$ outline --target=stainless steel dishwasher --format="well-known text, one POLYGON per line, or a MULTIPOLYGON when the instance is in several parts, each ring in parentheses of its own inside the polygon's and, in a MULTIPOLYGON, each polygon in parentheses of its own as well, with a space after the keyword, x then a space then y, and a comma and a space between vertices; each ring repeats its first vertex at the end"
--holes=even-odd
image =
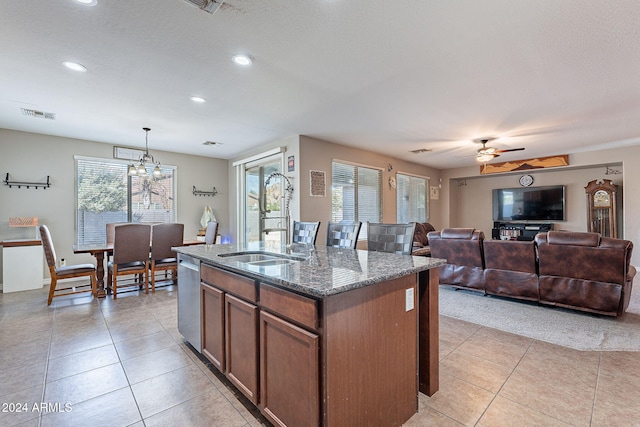
POLYGON ((178 254, 178 328, 180 332, 191 345, 201 353, 201 312, 200 289, 200 260, 190 256, 182 254, 178 254))

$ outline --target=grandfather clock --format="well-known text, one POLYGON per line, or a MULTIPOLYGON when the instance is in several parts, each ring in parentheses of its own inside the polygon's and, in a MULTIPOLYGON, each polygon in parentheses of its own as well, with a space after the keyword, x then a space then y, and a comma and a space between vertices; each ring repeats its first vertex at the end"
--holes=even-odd
POLYGON ((603 236, 617 238, 617 201, 616 197, 617 191, 617 185, 613 184, 609 179, 602 180, 591 180, 585 188, 587 196, 587 213, 588 225, 587 230, 591 232, 598 232, 603 236))

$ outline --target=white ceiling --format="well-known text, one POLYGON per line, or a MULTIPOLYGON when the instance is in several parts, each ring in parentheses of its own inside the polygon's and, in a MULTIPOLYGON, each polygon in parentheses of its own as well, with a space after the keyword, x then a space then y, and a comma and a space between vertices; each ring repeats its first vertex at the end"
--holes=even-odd
POLYGON ((164 150, 230 159, 252 148, 290 135, 301 134, 382 153, 439 168, 474 165, 475 138, 498 137, 489 145, 501 149, 525 146, 526 152, 504 153, 498 161, 640 144, 640 5, 637 0, 393 0, 227 0, 215 14, 209 14, 182 0, 98 0, 94 7, 85 7, 72 0, 0 1, 0 128, 98 141, 116 145, 144 147, 144 126, 150 127, 149 142, 151 150, 164 150), (252 68, 242 68, 231 62, 232 54, 248 53, 255 59, 252 68), (56 114, 55 121, 23 116, 22 107, 56 114), (74 73, 61 66, 62 60, 74 60, 88 67, 86 73, 74 73), (188 99, 193 95, 205 97, 209 102, 197 105, 188 99), (416 155, 409 152, 422 147, 433 151, 416 155), (217 141, 223 146, 202 146, 204 141, 217 141))

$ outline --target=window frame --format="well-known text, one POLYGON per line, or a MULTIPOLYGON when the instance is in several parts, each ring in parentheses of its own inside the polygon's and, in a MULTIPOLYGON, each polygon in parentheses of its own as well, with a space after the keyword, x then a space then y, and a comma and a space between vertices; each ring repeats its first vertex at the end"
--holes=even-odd
MULTIPOLYGON (((94 162, 122 166, 126 177, 127 222, 134 222, 133 199, 134 194, 132 186, 132 176, 127 175, 127 169, 131 161, 117 159, 93 157, 74 155, 74 242, 77 244, 86 244, 84 241, 80 243, 79 222, 79 199, 79 166, 81 161, 94 162)), ((177 222, 178 214, 178 187, 177 166, 162 164, 161 170, 172 170, 172 186, 171 190, 172 202, 171 212, 172 222, 177 222)), ((139 221, 142 223, 153 223, 156 221, 139 221)), ((106 227, 104 231, 106 240, 106 227)), ((98 235, 101 236, 102 230, 98 235)))
MULTIPOLYGON (((429 193, 430 177, 401 171, 397 171, 395 175, 396 183, 396 221, 406 223, 414 222, 418 223, 429 222, 430 214, 430 206, 429 193), (400 189, 401 184, 400 183, 399 175, 409 178, 409 180, 416 179, 424 180, 425 187, 424 188, 424 198, 425 204, 424 209, 425 215, 424 219, 420 218, 411 218, 410 216, 408 221, 401 220, 402 215, 400 214, 401 204, 399 199, 402 195, 400 189)), ((416 209, 420 209, 419 205, 416 209)), ((411 188, 411 183, 408 184, 411 188)), ((411 197, 411 192, 408 197, 411 197)), ((408 201, 411 205, 411 200, 408 201)))
MULTIPOLYGON (((383 168, 374 166, 357 163, 338 159, 332 159, 331 168, 331 196, 332 200, 331 207, 331 221, 340 221, 340 219, 334 217, 333 202, 335 195, 335 178, 334 173, 335 165, 354 167, 354 204, 353 208, 354 220, 362 222, 362 227, 358 239, 360 241, 367 239, 367 225, 369 222, 383 222, 383 210, 384 206, 383 197, 383 168), (358 189, 360 185, 358 181, 358 169, 364 169, 377 172, 377 200, 378 198, 377 209, 378 219, 374 221, 371 219, 364 219, 359 216, 359 202, 361 194, 358 189)), ((341 209, 344 213, 344 202, 341 209)))

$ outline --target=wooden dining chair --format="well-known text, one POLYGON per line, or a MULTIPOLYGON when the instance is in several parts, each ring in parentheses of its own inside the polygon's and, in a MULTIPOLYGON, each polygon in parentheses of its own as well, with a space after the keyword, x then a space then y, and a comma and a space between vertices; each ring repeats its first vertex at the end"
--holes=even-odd
POLYGON ((129 275, 134 275, 133 283, 137 284, 139 289, 144 285, 146 294, 148 294, 150 248, 151 230, 151 226, 147 224, 128 224, 118 225, 115 229, 113 252, 113 259, 108 264, 108 274, 107 283, 111 286, 112 290, 113 298, 117 299, 118 276, 129 275), (138 277, 144 277, 144 284, 138 277))
POLYGON ((305 222, 293 221, 292 243, 302 243, 311 244, 315 245, 317 236, 319 230, 320 222, 305 222))
POLYGON ((392 253, 407 255, 411 255, 413 244, 413 238, 415 231, 415 223, 401 224, 368 223, 367 238, 367 245, 368 251, 374 251, 392 253))
POLYGON ((171 272, 174 284, 177 276, 177 253, 171 249, 173 247, 182 246, 184 234, 184 224, 174 223, 161 223, 152 226, 151 236, 151 253, 150 262, 151 290, 153 294, 155 291, 156 272, 165 271, 165 278, 167 277, 167 273, 171 272))
POLYGON ((214 244, 215 244, 217 236, 218 227, 218 223, 215 221, 211 221, 207 223, 207 224, 205 236, 205 244, 209 245, 214 244))
MULTIPOLYGON (((121 225, 126 223, 124 222, 117 222, 115 223, 107 223, 106 226, 106 241, 107 245, 113 245, 113 244, 115 237, 115 230, 116 226, 121 225)), ((112 250, 107 252, 107 261, 111 260, 112 254, 112 250)))
POLYGON ((97 296, 97 286, 96 269, 94 265, 89 263, 85 264, 70 265, 57 267, 57 263, 56 254, 50 232, 46 224, 39 227, 45 256, 49 269, 51 279, 48 300, 48 305, 50 305, 54 297, 74 294, 86 292, 91 292, 94 298, 97 296), (89 284, 78 284, 74 282, 73 286, 57 288, 57 281, 63 279, 78 278, 86 276, 89 280, 89 284))

